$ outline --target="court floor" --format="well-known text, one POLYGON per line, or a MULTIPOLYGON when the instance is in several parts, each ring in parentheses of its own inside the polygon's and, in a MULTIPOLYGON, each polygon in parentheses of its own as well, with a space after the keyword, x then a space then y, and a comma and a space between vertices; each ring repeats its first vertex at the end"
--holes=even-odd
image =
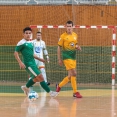
POLYGON ((116 91, 114 87, 111 89, 86 89, 80 90, 80 92, 83 96, 83 98, 81 99, 77 99, 72 97, 72 90, 66 91, 61 91, 59 95, 55 98, 51 98, 49 95, 44 92, 39 93, 39 99, 33 102, 29 101, 27 97, 22 93, 17 93, 19 94, 13 93, 0 93, 0 117, 117 117, 117 88, 116 91))

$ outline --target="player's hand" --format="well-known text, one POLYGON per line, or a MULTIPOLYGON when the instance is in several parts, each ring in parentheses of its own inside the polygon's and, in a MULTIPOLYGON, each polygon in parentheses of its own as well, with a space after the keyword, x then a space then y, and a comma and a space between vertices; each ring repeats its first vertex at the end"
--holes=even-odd
POLYGON ((25 69, 26 67, 22 61, 20 64, 19 62, 20 69, 25 69))
POLYGON ((42 58, 41 58, 34 54, 34 58, 40 61, 45 63, 46 61, 42 58))
POLYGON ((63 65, 63 61, 60 59, 59 58, 58 63, 61 67, 63 65))
POLYGON ((81 47, 77 45, 76 46, 75 48, 80 51, 82 51, 81 47))
POLYGON ((50 61, 50 59, 48 57, 47 60, 48 64, 50 61))
POLYGON ((47 61, 45 60, 41 58, 40 58, 39 62, 40 61, 44 63, 47 61))

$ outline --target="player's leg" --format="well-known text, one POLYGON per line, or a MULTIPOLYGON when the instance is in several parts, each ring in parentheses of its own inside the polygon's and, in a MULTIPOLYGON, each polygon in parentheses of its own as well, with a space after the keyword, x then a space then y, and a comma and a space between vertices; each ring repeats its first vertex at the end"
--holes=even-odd
POLYGON ((30 91, 29 87, 33 86, 35 83, 32 78, 30 78, 25 86, 21 86, 21 88, 28 97, 28 94, 30 91), (27 86, 28 83, 28 88, 27 86))
MULTIPOLYGON (((30 77, 28 81, 25 86, 21 86, 21 88, 27 96, 31 89, 32 90, 34 89, 32 88, 35 83, 37 83, 32 79, 36 76, 33 74, 37 74, 33 71, 34 67, 33 69, 34 66, 29 66, 31 67, 26 67, 26 70, 30 77)), ((36 66, 35 65, 35 67, 36 67, 36 66)))
POLYGON ((45 68, 45 64, 43 62, 39 61, 38 66, 37 66, 40 70, 43 76, 44 80, 48 86, 49 85, 51 84, 48 82, 47 81, 47 77, 45 68))
POLYGON ((38 74, 40 75, 36 76, 36 78, 34 78, 34 81, 40 82, 41 87, 48 93, 50 93, 50 96, 53 97, 55 97, 59 94, 56 92, 51 91, 47 84, 45 82, 42 74, 38 74))
POLYGON ((70 70, 69 71, 70 75, 71 73, 71 83, 73 91, 73 97, 80 98, 82 98, 82 95, 77 91, 77 87, 76 74, 76 69, 72 69, 70 70))
POLYGON ((40 82, 41 87, 48 93, 50 93, 51 96, 54 97, 58 95, 58 93, 56 92, 51 91, 47 84, 45 82, 43 76, 40 71, 37 67, 38 66, 32 66, 28 67, 27 71, 31 73, 33 78, 34 79, 30 79, 27 83, 26 86, 25 86, 28 91, 28 88, 34 84, 34 83, 39 82, 40 82))
MULTIPOLYGON (((29 92, 33 91, 33 85, 29 87, 29 92)), ((35 62, 38 67, 39 65, 39 60, 35 59, 35 62)), ((29 75, 29 81, 31 78, 29 75)), ((30 75, 30 73, 31 72, 27 70, 29 73, 30 75)), ((31 74, 32 75, 32 72, 31 74)), ((32 76, 32 77, 33 77, 34 76, 32 76)))
MULTIPOLYGON (((56 92, 58 92, 62 89, 60 88, 67 84, 70 80, 70 75, 68 73, 68 77, 67 75, 56 87, 56 92)), ((67 60, 65 60, 63 61, 67 71, 69 68, 69 61, 67 60)))
POLYGON ((56 85, 56 92, 59 92, 63 86, 67 84, 70 80, 70 77, 68 76, 66 76, 60 83, 56 85))
MULTIPOLYGON (((32 92, 33 90, 33 85, 29 87, 29 92, 32 92)), ((29 77, 29 81, 31 78, 32 77, 29 77)))
MULTIPOLYGON (((44 63, 37 60, 35 60, 37 66, 41 72, 43 76, 44 80, 48 86, 49 85, 51 84, 48 82, 47 81, 46 73, 45 68, 45 64, 44 63)), ((29 89, 30 92, 33 91, 33 86, 30 86, 29 89)), ((29 79, 30 79, 30 78, 29 77, 29 79)), ((39 82, 39 84, 40 84, 40 83, 39 82)))
POLYGON ((76 77, 76 70, 74 69, 72 69, 68 71, 69 73, 70 75, 71 73, 71 83, 73 90, 74 94, 75 93, 77 92, 77 88, 76 77))
POLYGON ((41 67, 40 70, 44 78, 44 80, 48 86, 49 85, 51 84, 47 81, 46 70, 45 72, 45 67, 41 67))

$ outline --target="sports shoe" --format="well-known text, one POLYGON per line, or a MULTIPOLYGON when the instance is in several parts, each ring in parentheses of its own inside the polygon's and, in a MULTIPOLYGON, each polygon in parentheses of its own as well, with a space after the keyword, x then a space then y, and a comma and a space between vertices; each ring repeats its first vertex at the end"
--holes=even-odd
POLYGON ((59 92, 61 89, 57 83, 56 86, 56 92, 59 92))
POLYGON ((29 90, 26 86, 21 86, 21 88, 24 92, 26 95, 27 96, 28 96, 29 90))
POLYGON ((50 96, 52 97, 56 97, 58 94, 58 92, 50 91, 50 96))
POLYGON ((82 98, 82 95, 78 92, 77 92, 73 94, 73 97, 80 98, 82 98))

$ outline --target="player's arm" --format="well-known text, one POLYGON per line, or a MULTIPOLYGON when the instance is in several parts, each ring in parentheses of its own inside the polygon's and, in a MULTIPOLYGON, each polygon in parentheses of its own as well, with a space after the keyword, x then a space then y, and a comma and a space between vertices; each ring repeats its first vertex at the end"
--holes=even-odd
POLYGON ((20 68, 21 69, 25 69, 26 68, 24 64, 21 60, 19 56, 19 54, 16 50, 14 53, 15 58, 19 64, 20 68))
POLYGON ((78 45, 78 35, 76 35, 76 39, 77 37, 76 42, 75 48, 80 51, 82 51, 81 47, 78 45))
POLYGON ((63 36, 61 35, 58 42, 57 55, 58 62, 61 67, 63 64, 63 62, 61 58, 61 48, 63 45, 64 40, 63 42, 63 36))
POLYGON ((20 68, 21 69, 25 69, 26 67, 22 61, 21 60, 19 56, 19 52, 23 49, 24 45, 24 43, 21 39, 21 42, 20 40, 15 48, 15 50, 14 54, 15 58, 19 64, 20 68))
POLYGON ((61 48, 58 44, 57 52, 57 56, 58 60, 61 60, 61 48))
POLYGON ((57 57, 59 65, 62 66, 63 64, 61 57, 61 48, 58 44, 57 53, 57 57))
POLYGON ((44 41, 44 45, 43 52, 46 57, 48 64, 50 60, 49 59, 48 51, 47 50, 45 42, 44 41))
POLYGON ((33 54, 34 58, 42 62, 46 62, 45 61, 44 59, 40 58, 34 54, 34 56, 33 54))

